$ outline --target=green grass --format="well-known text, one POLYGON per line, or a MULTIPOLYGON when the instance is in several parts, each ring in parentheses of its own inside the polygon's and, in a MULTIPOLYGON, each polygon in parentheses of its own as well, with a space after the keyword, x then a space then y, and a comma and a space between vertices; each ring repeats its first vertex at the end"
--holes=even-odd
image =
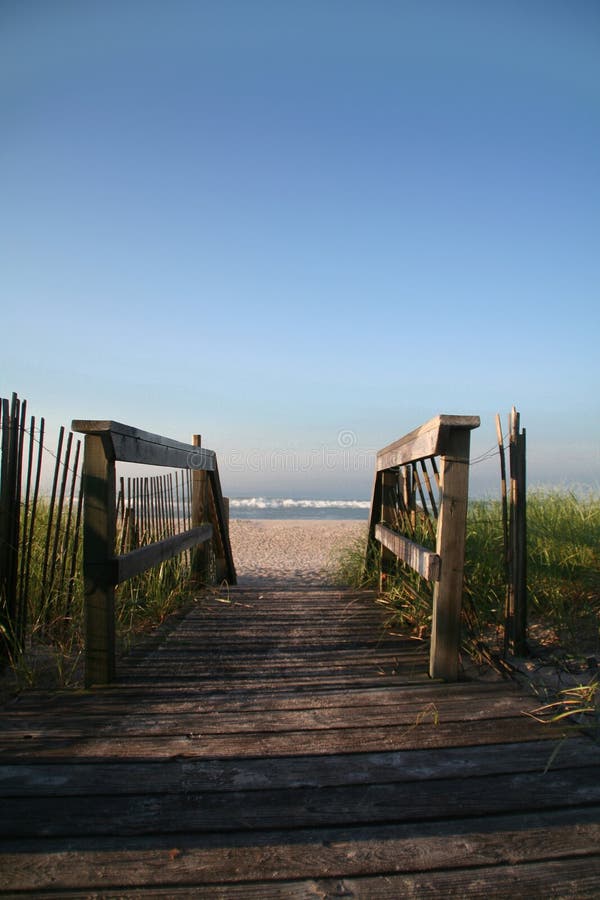
MULTIPOLYGON (((41 500, 38 505, 31 548, 30 574, 26 599, 26 639, 22 647, 10 626, 2 629, 12 690, 39 685, 51 687, 77 683, 81 680, 84 641, 83 628, 83 587, 80 540, 74 579, 70 584, 73 525, 68 536, 63 522, 57 543, 57 554, 53 558, 54 532, 51 533, 49 560, 45 565, 49 512, 48 502, 41 500)), ((124 653, 142 636, 188 602, 190 595, 188 554, 182 554, 120 585, 116 592, 115 605, 118 649, 124 653)), ((144 535, 139 543, 149 543, 153 536, 144 535)))
POLYGON ((133 644, 138 637, 157 625, 161 624, 167 617, 187 603, 190 597, 189 568, 184 557, 180 556, 168 560, 119 586, 115 597, 116 624, 121 646, 126 649, 133 644))
MULTIPOLYGON (((600 597, 600 496, 592 493, 582 498, 570 491, 529 491, 527 502, 528 553, 528 608, 532 631, 543 628, 570 656, 592 654, 600 649, 599 631, 600 597)), ((504 618, 505 586, 501 505, 498 500, 470 501, 468 510, 463 607, 466 645, 471 652, 483 639, 489 643, 498 642, 504 618)), ((396 575, 388 580, 387 599, 399 625, 423 635, 428 632, 431 622, 432 586, 399 563, 396 575)), ((378 548, 370 548, 368 566, 364 567, 367 535, 342 551, 335 567, 335 581, 353 586, 378 587, 378 548)))

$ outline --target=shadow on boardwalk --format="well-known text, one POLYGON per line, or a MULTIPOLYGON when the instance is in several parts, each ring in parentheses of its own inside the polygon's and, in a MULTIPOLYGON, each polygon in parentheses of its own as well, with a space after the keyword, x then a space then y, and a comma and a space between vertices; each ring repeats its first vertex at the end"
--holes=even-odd
POLYGON ((0 771, 2 776, 0 894, 72 896, 184 896, 248 898, 421 897, 594 897, 600 894, 600 749, 585 737, 573 736, 561 743, 561 733, 523 715, 535 702, 506 682, 471 680, 448 686, 427 679, 427 656, 420 642, 384 631, 382 613, 371 595, 322 589, 259 591, 249 587, 198 603, 160 645, 121 666, 118 685, 93 692, 28 693, 15 700, 1 716, 0 771))

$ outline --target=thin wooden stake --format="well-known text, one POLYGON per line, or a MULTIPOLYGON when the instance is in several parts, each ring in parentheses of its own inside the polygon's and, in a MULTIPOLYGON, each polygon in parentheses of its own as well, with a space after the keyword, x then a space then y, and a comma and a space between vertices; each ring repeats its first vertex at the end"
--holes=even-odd
POLYGON ((501 479, 501 500, 503 544, 503 565, 506 589, 505 594, 505 617, 504 640, 504 653, 508 652, 512 629, 509 594, 510 564, 510 553, 507 497, 506 466, 504 444, 500 415, 496 413, 496 429, 499 452, 501 479))
POLYGON ((425 460, 420 460, 420 464, 421 468, 432 507, 433 516, 436 520, 438 516, 438 510, 435 498, 433 492, 431 483, 425 460))
POLYGON ((30 550, 28 543, 31 489, 33 466, 33 459, 35 424, 35 419, 33 415, 30 420, 28 456, 25 495, 23 507, 23 519, 20 557, 19 590, 20 627, 22 635, 26 635, 27 619, 27 596, 25 591, 27 560, 30 550))
POLYGON ((44 617, 47 624, 49 620, 49 593, 47 589, 49 556, 53 522, 60 467, 60 463, 65 429, 62 425, 59 432, 59 437, 55 462, 50 503, 48 514, 48 520, 46 537, 44 551, 44 560, 42 572, 42 601, 45 612, 44 617))
MULTIPOLYGON (((61 552, 62 558, 62 562, 60 580, 60 592, 61 596, 65 594, 66 580, 66 575, 69 552, 69 543, 75 537, 71 535, 71 525, 74 502, 75 488, 78 475, 78 470, 81 444, 81 440, 77 440, 72 472, 67 511, 63 544, 61 552)), ((66 602, 65 604, 65 618, 66 616, 66 602)))
MULTIPOLYGON (((25 577, 24 590, 25 602, 29 605, 29 592, 31 569, 31 560, 34 541, 34 533, 42 468, 45 431, 45 420, 42 416, 40 420, 40 426, 37 455, 36 467, 36 471, 31 509, 29 531, 29 535, 27 543, 27 557, 25 571, 25 577)), ((32 426, 31 438, 34 439, 36 427, 32 426)))
POLYGON ((65 617, 69 618, 75 591, 76 577, 81 528, 81 519, 83 503, 83 495, 84 491, 83 480, 81 476, 77 504, 71 559, 71 563, 68 586, 67 599, 65 610, 65 617))
POLYGON ((51 564, 49 582, 49 588, 50 592, 54 592, 56 599, 58 599, 58 591, 55 582, 56 569, 58 560, 58 550, 60 542, 62 517, 67 480, 73 436, 72 432, 69 431, 63 464, 63 472, 61 480, 58 503, 51 564))
MULTIPOLYGON (((192 469, 192 492, 191 527, 197 527, 207 522, 209 517, 208 496, 208 479, 206 471, 199 469, 192 469)), ((206 544, 201 544, 193 549, 191 566, 191 576, 194 581, 206 582, 208 578, 208 552, 206 544)), ((201 436, 194 433, 192 441, 194 447, 201 447, 201 436)))

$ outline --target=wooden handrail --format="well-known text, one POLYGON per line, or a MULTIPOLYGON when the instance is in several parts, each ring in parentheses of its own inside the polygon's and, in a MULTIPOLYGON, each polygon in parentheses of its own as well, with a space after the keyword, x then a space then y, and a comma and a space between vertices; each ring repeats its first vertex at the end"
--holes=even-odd
POLYGON ((115 587, 120 583, 190 548, 200 546, 217 536, 220 550, 218 577, 235 584, 236 574, 229 538, 227 518, 214 451, 173 440, 109 420, 73 420, 72 430, 85 434, 83 477, 84 511, 83 565, 85 602, 85 687, 113 682, 115 675, 115 626, 114 603, 115 587), (192 507, 207 517, 209 504, 205 502, 200 503, 194 493, 209 486, 217 515, 210 524, 195 517, 191 529, 121 555, 115 555, 116 523, 116 482, 115 465, 117 461, 186 469, 205 474, 203 480, 193 479, 192 507))
POLYGON ((412 462, 444 454, 456 429, 470 430, 479 427, 481 419, 477 416, 438 415, 416 429, 381 450, 377 454, 377 470, 380 471, 412 462))
POLYGON ((388 567, 391 559, 399 559, 424 578, 434 583, 432 629, 429 673, 432 678, 442 678, 449 681, 457 680, 460 643, 460 618, 462 601, 470 445, 470 431, 481 424, 478 416, 439 415, 381 450, 377 454, 369 527, 370 541, 377 540, 381 546, 381 571, 388 567), (416 483, 423 506, 427 503, 427 493, 437 522, 435 552, 415 542, 391 527, 392 511, 390 496, 398 496, 403 508, 403 516, 417 520, 416 483), (440 468, 433 467, 439 488, 439 502, 435 501, 424 461, 440 456, 440 468), (426 481, 427 492, 420 482, 418 464, 426 481), (402 498, 409 482, 412 486, 410 498, 402 498))

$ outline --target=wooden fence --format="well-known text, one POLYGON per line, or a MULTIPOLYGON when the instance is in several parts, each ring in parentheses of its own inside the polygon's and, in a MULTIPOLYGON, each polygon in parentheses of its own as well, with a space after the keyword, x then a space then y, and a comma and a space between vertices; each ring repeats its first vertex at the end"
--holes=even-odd
POLYGON ((27 418, 27 402, 13 393, 11 401, 3 398, 0 402, 2 448, 0 472, 0 628, 3 639, 0 643, 5 656, 23 647, 32 628, 49 629, 58 620, 69 620, 77 589, 82 494, 80 476, 80 441, 60 427, 56 449, 47 448, 45 419, 27 418), (41 495, 41 484, 44 462, 51 464, 51 492, 49 497, 41 495), (39 618, 35 623, 30 620, 34 613, 39 618))
POLYGON ((215 452, 201 447, 199 436, 191 446, 112 421, 75 420, 72 424, 73 430, 85 434, 84 465, 83 469, 84 503, 83 567, 85 600, 85 686, 110 683, 115 677, 115 587, 124 581, 186 550, 201 547, 194 553, 192 569, 196 577, 206 579, 207 561, 206 544, 214 541, 217 576, 235 584, 236 577, 229 539, 227 511, 221 489, 215 452), (117 552, 117 509, 115 465, 117 461, 175 468, 191 472, 191 527, 180 533, 172 534, 125 553, 117 552))
MULTIPOLYGON (((83 507, 82 440, 62 426, 56 440, 50 439, 45 419, 28 415, 28 402, 13 394, 11 399, 0 399, 0 662, 10 660, 36 642, 68 644, 81 629, 83 602, 82 556, 83 507)), ((189 466, 159 475, 118 477, 116 487, 115 512, 116 542, 113 555, 121 558, 150 544, 167 540, 208 521, 228 524, 227 498, 218 505, 206 473, 193 469, 197 453, 203 460, 210 451, 201 451, 199 435, 194 437, 194 446, 182 445, 192 452, 189 466), (193 496, 202 500, 193 506, 193 496)), ((221 525, 213 529, 213 540, 195 548, 188 547, 170 572, 163 568, 160 580, 173 585, 188 574, 210 581, 231 577, 232 568, 228 541, 223 542, 221 525)))
POLYGON ((470 449, 470 431, 480 425, 480 417, 440 415, 378 452, 369 524, 369 538, 381 544, 381 575, 383 584, 397 558, 434 584, 432 629, 429 672, 431 677, 452 681, 458 678, 459 651, 470 449))

